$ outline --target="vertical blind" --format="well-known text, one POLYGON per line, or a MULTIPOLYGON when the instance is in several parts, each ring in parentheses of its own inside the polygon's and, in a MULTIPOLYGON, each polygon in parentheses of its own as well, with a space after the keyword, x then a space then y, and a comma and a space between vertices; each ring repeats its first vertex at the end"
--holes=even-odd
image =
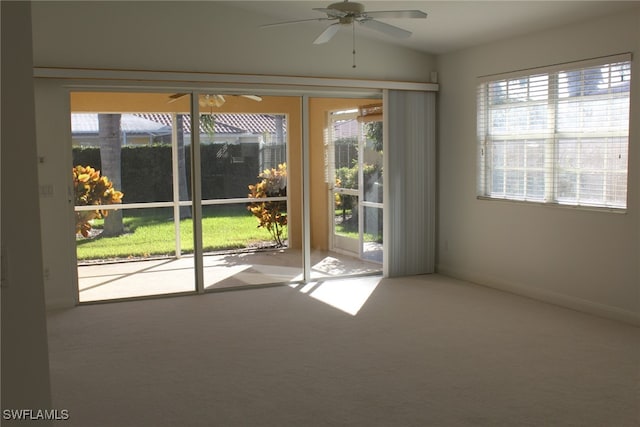
POLYGON ((435 266, 436 140, 436 112, 435 92, 426 92, 389 90, 385 94, 384 104, 385 108, 384 121, 385 134, 384 151, 385 188, 384 203, 384 236, 385 248, 383 258, 385 276, 392 277, 418 274, 433 273, 435 266))
POLYGON ((533 70, 501 77, 483 79, 478 87, 478 196, 536 202, 625 209, 627 201, 627 174, 631 62, 629 54, 616 57, 533 70))

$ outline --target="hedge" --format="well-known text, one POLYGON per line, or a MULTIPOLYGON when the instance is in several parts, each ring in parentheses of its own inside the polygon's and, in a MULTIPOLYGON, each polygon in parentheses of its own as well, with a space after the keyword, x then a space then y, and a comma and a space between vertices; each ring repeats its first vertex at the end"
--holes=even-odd
MULTIPOLYGON (((224 144, 207 144, 200 147, 202 186, 202 199, 241 197, 248 197, 248 185, 256 183, 260 172, 258 144, 247 144, 231 146, 224 144)), ((171 146, 166 144, 145 146, 126 146, 122 148, 121 186, 119 190, 124 193, 123 203, 171 201, 173 197, 171 168, 172 160, 171 146)), ((73 147, 73 165, 91 166, 97 169, 101 169, 100 151, 98 147, 73 147)), ((191 170, 190 163, 190 149, 185 149, 186 179, 190 183, 191 170)), ((188 185, 190 198, 190 185, 188 185)))

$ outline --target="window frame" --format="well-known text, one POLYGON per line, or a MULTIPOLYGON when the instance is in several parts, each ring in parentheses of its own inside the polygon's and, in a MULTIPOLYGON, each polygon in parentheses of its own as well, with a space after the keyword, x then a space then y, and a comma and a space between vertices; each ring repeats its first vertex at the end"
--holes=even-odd
MULTIPOLYGON (((572 96, 561 95, 560 75, 564 73, 565 80, 569 79, 568 72, 585 72, 594 67, 603 67, 621 64, 631 81, 631 54, 621 54, 582 61, 479 77, 476 91, 477 111, 477 198, 483 200, 497 200, 510 202, 625 212, 628 206, 630 98, 630 87, 620 95, 615 92, 608 92, 607 102, 621 97, 626 103, 629 113, 616 133, 607 128, 599 132, 585 133, 585 121, 579 121, 577 132, 567 132, 558 128, 561 116, 562 101, 572 96), (581 186, 579 176, 601 175, 603 191, 599 198, 582 198, 577 189, 574 197, 562 197, 559 172, 561 158, 558 150, 563 141, 574 137, 578 145, 597 144, 598 140, 606 141, 602 168, 594 170, 584 167, 575 167, 576 178, 575 187, 581 186), (542 106, 543 127, 536 129, 536 125, 524 129, 508 130, 509 123, 505 124, 502 133, 490 132, 497 128, 491 124, 495 114, 504 109, 506 118, 508 109, 525 108, 528 126, 539 112, 532 109, 538 106, 542 106), (609 147, 615 147, 623 143, 625 169, 617 169, 623 176, 625 197, 615 198, 615 190, 610 193, 606 186, 608 177, 615 176, 616 169, 608 169, 606 164, 609 147), (500 85, 501 91, 505 91, 507 97, 516 92, 522 99, 516 102, 492 103, 491 96, 497 96, 491 90, 491 85, 500 85), (530 148, 540 149, 541 144, 543 149, 536 156, 543 156, 539 167, 529 165, 527 155, 530 148), (535 100, 531 90, 536 80, 546 82, 540 87, 546 87, 535 100), (508 174, 515 175, 516 191, 510 194, 507 188, 508 174), (508 154, 512 155, 511 159, 516 159, 517 165, 509 164, 506 160, 508 154), (499 182, 503 183, 501 191, 494 191, 494 185, 499 182), (494 182, 496 171, 502 172, 503 176, 494 182), (509 150, 508 143, 513 143, 517 151, 509 150), (495 165, 496 160, 503 160, 501 168, 495 165), (541 180, 542 185, 535 186, 535 179, 541 180), (502 157, 495 149, 503 150, 502 157), (513 90, 511 84, 518 87, 513 90)), ((581 92, 575 99, 587 105, 588 100, 602 95, 581 92)), ((588 88, 586 81, 581 79, 580 89, 588 88)))

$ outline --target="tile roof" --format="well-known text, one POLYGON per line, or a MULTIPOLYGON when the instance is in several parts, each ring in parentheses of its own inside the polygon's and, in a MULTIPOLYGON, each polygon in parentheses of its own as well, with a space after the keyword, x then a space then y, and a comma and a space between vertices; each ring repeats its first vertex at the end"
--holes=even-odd
MULTIPOLYGON (((230 114, 224 113, 222 114, 214 114, 214 132, 218 134, 261 134, 265 132, 271 133, 275 133, 276 129, 276 121, 274 115, 266 114, 230 114)), ((153 114, 141 113, 135 115, 151 120, 170 126, 171 126, 171 114, 153 114)), ((191 124, 190 120, 184 120, 183 123, 185 133, 191 133, 191 124)), ((205 123, 201 122, 200 129, 201 133, 205 133, 209 132, 205 123)), ((286 130, 286 119, 285 121, 285 132, 286 130)))
MULTIPOLYGON (((257 134, 265 132, 275 133, 276 129, 276 121, 274 115, 266 114, 214 114, 215 120, 226 124, 245 129, 251 133, 257 134)), ((285 127, 286 130, 286 119, 284 119, 285 127)))
MULTIPOLYGON (((166 134, 171 132, 171 128, 160 122, 148 120, 144 118, 129 114, 122 114, 121 119, 121 129, 129 134, 166 134)), ((72 133, 77 134, 98 134, 98 115, 90 113, 72 113, 71 117, 72 133)))
MULTIPOLYGON (((265 114, 214 114, 214 133, 219 134, 250 134, 275 133, 276 129, 275 115, 265 114)), ((161 113, 142 113, 128 114, 121 114, 121 126, 124 131, 129 134, 170 134, 172 125, 171 114, 161 113)), ((94 113, 71 113, 72 134, 89 133, 98 133, 98 115, 94 113)), ((185 133, 191 133, 191 120, 183 120, 183 128, 185 133)), ((201 123, 200 128, 201 133, 206 133, 210 131, 205 123, 201 123)), ((286 119, 284 119, 284 130, 286 134, 286 119)))
MULTIPOLYGON (((217 134, 245 134, 250 132, 237 127, 231 126, 217 119, 214 123, 214 132, 217 134)), ((171 114, 164 114, 160 113, 156 114, 150 113, 136 113, 137 116, 168 126, 171 130, 172 122, 171 114)), ((191 134, 191 121, 189 120, 189 116, 185 116, 183 120, 183 131, 187 134, 191 134)), ((200 133, 208 133, 211 129, 204 123, 200 123, 200 133)))

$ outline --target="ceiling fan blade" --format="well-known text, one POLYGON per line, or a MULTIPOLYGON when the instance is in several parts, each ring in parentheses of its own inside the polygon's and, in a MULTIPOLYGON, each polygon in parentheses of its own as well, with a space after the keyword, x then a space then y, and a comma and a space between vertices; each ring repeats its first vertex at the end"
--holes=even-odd
POLYGON ((239 95, 241 96, 258 102, 262 101, 262 97, 255 95, 239 95))
POLYGON ((216 107, 219 107, 223 105, 226 101, 224 97, 225 96, 219 95, 212 95, 213 103, 216 107))
POLYGON ((378 19, 393 18, 391 19, 419 18, 423 19, 427 17, 427 13, 423 12, 419 10, 395 10, 393 11, 375 11, 367 12, 365 11, 362 15, 368 18, 378 19))
POLYGON ((339 23, 334 23, 328 27, 314 40, 313 44, 322 44, 327 42, 331 40, 338 31, 339 29, 339 23))
POLYGON ((411 32, 395 26, 371 19, 364 20, 360 20, 359 22, 366 27, 383 33, 390 36, 398 38, 407 38, 411 36, 411 32))
POLYGON ((185 96, 189 94, 187 93, 177 93, 169 96, 170 99, 169 99, 168 103, 172 103, 185 96))
POLYGON ((295 20, 274 23, 262 25, 258 28, 265 28, 272 27, 281 26, 300 23, 306 22, 319 21, 325 21, 330 19, 328 18, 315 18, 311 19, 295 20))

